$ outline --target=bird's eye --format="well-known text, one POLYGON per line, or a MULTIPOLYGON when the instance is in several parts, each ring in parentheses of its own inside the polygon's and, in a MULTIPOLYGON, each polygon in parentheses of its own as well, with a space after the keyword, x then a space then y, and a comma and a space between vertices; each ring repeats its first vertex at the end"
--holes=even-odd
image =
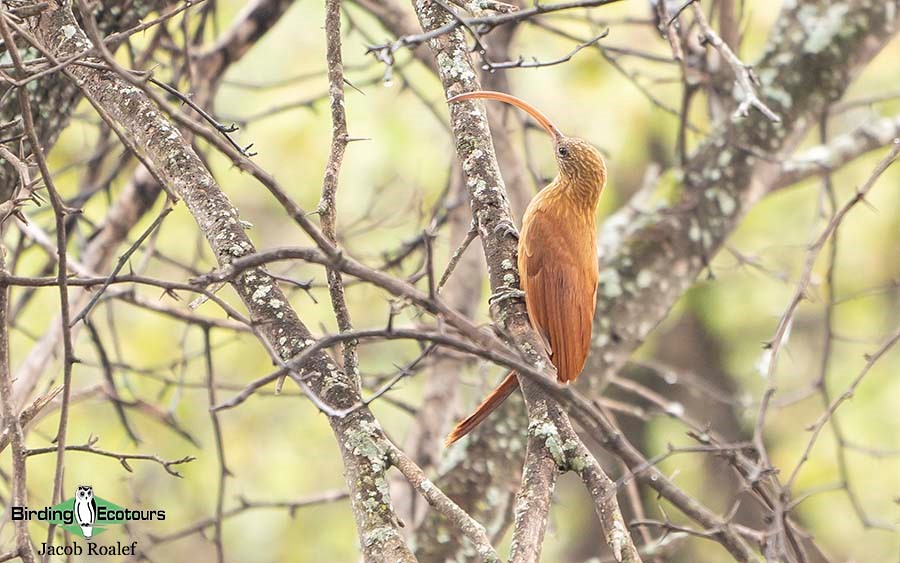
POLYGON ((564 158, 569 156, 569 149, 565 146, 562 146, 558 147, 557 152, 559 156, 564 158))

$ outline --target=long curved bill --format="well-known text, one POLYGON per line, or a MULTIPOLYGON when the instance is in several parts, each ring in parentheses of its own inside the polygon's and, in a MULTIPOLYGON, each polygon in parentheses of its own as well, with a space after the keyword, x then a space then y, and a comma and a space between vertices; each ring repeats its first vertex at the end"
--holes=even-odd
POLYGON ((448 99, 448 103, 476 99, 489 99, 501 101, 515 106, 529 114, 533 118, 555 139, 559 139, 563 136, 559 129, 551 122, 549 118, 532 105, 514 96, 502 92, 492 91, 475 91, 454 96, 448 99))

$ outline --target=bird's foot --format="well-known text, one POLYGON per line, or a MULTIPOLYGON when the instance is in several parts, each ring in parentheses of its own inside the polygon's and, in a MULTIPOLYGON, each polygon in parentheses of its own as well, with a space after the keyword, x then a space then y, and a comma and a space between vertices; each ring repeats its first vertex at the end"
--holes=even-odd
POLYGON ((499 289, 488 298, 489 305, 494 305, 503 301, 515 299, 524 299, 525 295, 525 292, 517 288, 507 287, 503 287, 499 289))
POLYGON ((503 219, 497 223, 497 224, 494 228, 494 232, 503 236, 511 236, 517 240, 519 239, 519 235, 518 231, 513 223, 508 219, 503 219))

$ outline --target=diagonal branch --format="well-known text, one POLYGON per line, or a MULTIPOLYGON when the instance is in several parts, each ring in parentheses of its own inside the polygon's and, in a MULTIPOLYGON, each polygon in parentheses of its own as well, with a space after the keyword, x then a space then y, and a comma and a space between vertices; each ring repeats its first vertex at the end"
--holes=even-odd
MULTIPOLYGON (((43 149, 48 150, 54 145, 59 134, 66 126, 81 96, 77 87, 69 82, 58 72, 40 79, 36 88, 29 90, 32 103, 39 118, 35 120, 36 132, 43 149)), ((104 33, 126 30, 134 26, 149 13, 162 10, 176 2, 172 0, 155 0, 136 2, 129 0, 111 0, 102 4, 97 14, 98 25, 104 33)), ((15 131, 21 133, 22 125, 16 96, 0 95, 0 123, 17 122, 15 131)), ((6 201, 13 193, 18 176, 9 163, 3 162, 0 166, 0 202, 6 201)), ((11 132, 5 131, 4 136, 9 136, 11 132)))
MULTIPOLYGON (((601 276, 595 320, 595 337, 587 368, 600 374, 611 373, 621 367, 707 264, 711 256, 736 227, 745 213, 771 190, 782 185, 779 155, 793 150, 811 122, 808 117, 822 111, 826 101, 818 92, 829 92, 838 99, 849 83, 897 31, 897 24, 886 17, 889 10, 900 10, 900 0, 871 5, 855 5, 846 15, 848 26, 840 30, 825 29, 821 21, 827 17, 829 2, 810 0, 786 7, 771 34, 763 60, 755 67, 762 83, 761 94, 783 120, 776 124, 759 115, 724 123, 688 158, 676 198, 664 200, 652 210, 646 209, 647 193, 638 192, 634 200, 606 220, 600 234, 601 276), (811 34, 831 30, 831 35, 806 44, 811 34)), ((601 386, 604 378, 592 377, 587 382, 601 386)), ((651 186, 649 196, 662 186, 651 186)))
MULTIPOLYGON (((450 106, 451 123, 459 159, 464 165, 471 209, 486 257, 491 288, 496 291, 517 286, 516 257, 517 238, 503 182, 496 159, 483 104, 470 102, 450 106)), ((523 484, 516 501, 516 517, 511 556, 512 561, 539 561, 552 494, 558 471, 571 469, 572 459, 563 448, 563 444, 580 444, 580 440, 557 403, 546 396, 535 381, 521 377, 520 382, 530 419, 523 484)), ((434 40, 430 42, 446 97, 478 89, 477 75, 468 56, 465 34, 453 25, 456 21, 438 3, 420 2, 414 5, 425 34, 434 40)), ((523 302, 503 299, 495 313, 495 323, 526 356, 528 362, 551 377, 554 375, 540 338, 529 324, 523 302)), ((640 558, 629 537, 624 551, 625 560, 639 562, 640 558)), ((604 510, 619 513, 614 496, 606 502, 604 510)))
POLYGON ((723 57, 733 70, 736 82, 740 89, 739 104, 732 116, 738 118, 747 117, 751 108, 756 109, 768 119, 774 122, 780 121, 780 117, 763 102, 756 93, 756 89, 759 85, 759 81, 751 67, 739 59, 728 45, 713 29, 709 24, 699 5, 695 1, 692 5, 695 18, 706 39, 723 57))
MULTIPOLYGON (((238 218, 237 211, 193 150, 174 126, 164 118, 157 107, 141 90, 114 72, 83 65, 73 65, 65 70, 84 87, 85 94, 117 122, 146 159, 155 165, 162 180, 183 200, 204 234, 220 264, 227 265, 234 259, 255 251, 238 218)), ((368 409, 359 409, 346 417, 329 419, 345 461, 346 477, 363 550, 368 560, 414 560, 397 528, 385 481, 387 444, 383 431, 368 409)), ((256 323, 259 334, 282 362, 301 352, 312 340, 312 335, 290 306, 285 295, 265 269, 260 266, 247 271, 231 283, 256 323)), ((360 390, 357 377, 338 369, 326 354, 320 352, 303 366, 309 389, 326 404, 338 410, 358 403, 360 390)), ((90 43, 67 6, 56 5, 54 9, 30 20, 29 25, 40 43, 57 59, 83 49, 90 43)))

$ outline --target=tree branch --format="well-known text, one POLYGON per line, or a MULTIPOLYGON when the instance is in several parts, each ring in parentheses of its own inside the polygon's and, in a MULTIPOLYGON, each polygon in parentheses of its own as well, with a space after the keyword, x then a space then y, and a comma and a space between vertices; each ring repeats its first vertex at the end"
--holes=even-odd
MULTIPOLYGON (((483 104, 468 102, 450 106, 451 123, 459 159, 463 164, 472 212, 486 256, 491 287, 495 292, 518 287, 515 262, 517 239, 503 182, 496 159, 483 104)), ((513 535, 512 561, 538 561, 557 470, 571 467, 559 441, 554 448, 554 436, 564 435, 576 443, 581 443, 559 406, 542 392, 537 383, 529 378, 519 378, 529 413, 529 436, 526 450, 525 475, 516 508, 516 523, 513 535)), ((478 89, 476 74, 467 54, 464 32, 452 26, 457 21, 439 3, 419 2, 414 5, 425 35, 429 37, 446 97, 478 89)), ((523 302, 503 299, 495 314, 495 322, 525 355, 528 361, 550 377, 554 375, 540 338, 529 324, 523 302)), ((640 559, 629 537, 629 554, 634 561, 640 559)), ((609 502, 608 510, 619 512, 614 497, 609 502)))
MULTIPOLYGON (((70 116, 81 96, 78 88, 59 73, 55 73, 39 79, 36 88, 28 90, 31 102, 40 118, 35 120, 36 131, 42 149, 47 151, 54 145, 60 133, 68 124, 70 116)), ((106 34, 131 28, 150 13, 161 10, 175 3, 173 0, 151 0, 134 3, 130 0, 113 0, 108 2, 102 2, 97 17, 99 27, 106 34)), ((2 95, 6 92, 0 86, 0 124, 16 120, 17 126, 12 132, 22 134, 22 125, 16 96, 2 95)), ((0 203, 9 199, 14 192, 18 176, 9 163, 3 162, 0 168, 0 203)), ((34 55, 36 51, 26 51, 26 54, 34 55)), ((8 130, 4 136, 11 135, 8 130)))
MULTIPOLYGON (((74 64, 66 70, 83 84, 86 94, 115 120, 146 159, 154 164, 165 184, 182 198, 204 234, 220 264, 227 265, 234 259, 255 251, 238 218, 238 212, 179 132, 161 115, 158 107, 139 89, 114 72, 74 64)), ((368 409, 359 409, 350 416, 329 419, 342 451, 351 501, 357 518, 360 541, 369 560, 414 560, 398 531, 384 480, 386 440, 380 427, 368 409)), ((256 322, 260 334, 283 361, 301 352, 311 339, 311 333, 299 319, 274 279, 262 268, 253 268, 231 283, 256 322)), ((350 406, 359 401, 359 384, 355 376, 339 371, 326 354, 320 352, 304 366, 311 391, 335 409, 350 406)), ((32 30, 41 43, 59 59, 90 45, 67 6, 57 5, 55 9, 30 20, 32 30)))

